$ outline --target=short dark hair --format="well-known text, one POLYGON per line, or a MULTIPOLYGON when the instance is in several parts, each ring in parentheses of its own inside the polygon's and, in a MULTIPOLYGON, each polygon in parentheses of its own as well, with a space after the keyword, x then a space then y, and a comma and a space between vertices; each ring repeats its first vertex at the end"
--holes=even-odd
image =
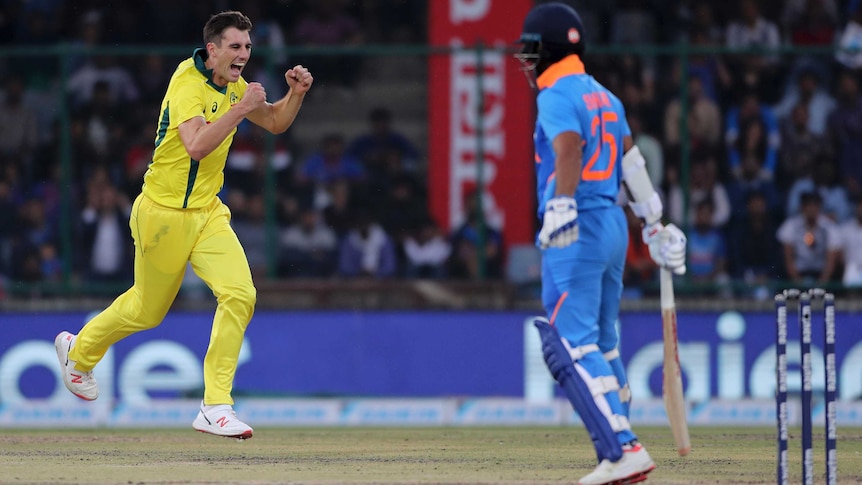
POLYGON ((218 44, 224 31, 230 27, 234 27, 242 31, 249 31, 252 27, 252 23, 248 17, 238 11, 224 11, 219 13, 212 15, 205 25, 203 31, 203 37, 205 44, 210 42, 218 44))

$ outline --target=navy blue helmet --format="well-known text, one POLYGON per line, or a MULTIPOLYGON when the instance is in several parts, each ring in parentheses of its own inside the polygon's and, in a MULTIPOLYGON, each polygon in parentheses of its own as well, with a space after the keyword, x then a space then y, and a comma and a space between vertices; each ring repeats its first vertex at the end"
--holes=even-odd
POLYGON ((550 65, 571 54, 581 55, 584 50, 585 39, 582 21, 576 11, 565 3, 551 2, 538 5, 532 8, 524 20, 522 33, 517 42, 522 46, 520 52, 514 56, 522 63, 523 71, 531 71, 540 74, 550 65))

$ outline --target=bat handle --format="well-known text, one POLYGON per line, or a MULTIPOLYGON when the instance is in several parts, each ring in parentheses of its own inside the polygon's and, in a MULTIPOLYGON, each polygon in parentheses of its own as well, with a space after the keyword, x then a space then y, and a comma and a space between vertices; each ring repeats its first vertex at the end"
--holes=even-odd
POLYGON ((671 309, 675 308, 675 301, 673 285, 673 279, 671 270, 662 267, 660 270, 660 297, 662 310, 671 309))

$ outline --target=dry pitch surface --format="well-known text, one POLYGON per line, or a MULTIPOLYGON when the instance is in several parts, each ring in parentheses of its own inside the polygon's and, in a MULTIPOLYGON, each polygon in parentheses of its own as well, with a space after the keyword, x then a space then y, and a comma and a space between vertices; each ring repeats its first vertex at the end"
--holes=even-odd
MULTIPOLYGON (((0 430, 0 483, 311 483, 447 483, 527 484, 532 483, 574 483, 594 466, 594 453, 584 430, 574 427, 544 428, 324 428, 258 429, 253 439, 243 442, 202 434, 189 430, 0 430)), ((667 428, 639 428, 638 433, 658 465, 647 484, 738 484, 775 483, 775 449, 774 430, 766 428, 696 428, 692 430, 693 451, 688 457, 678 458, 667 428)), ((862 429, 840 429, 839 448, 839 484, 862 483, 862 429)), ((790 452, 792 482, 800 482, 798 430, 793 430, 790 452)), ((816 436, 815 458, 818 483, 824 483, 822 436, 816 436)))

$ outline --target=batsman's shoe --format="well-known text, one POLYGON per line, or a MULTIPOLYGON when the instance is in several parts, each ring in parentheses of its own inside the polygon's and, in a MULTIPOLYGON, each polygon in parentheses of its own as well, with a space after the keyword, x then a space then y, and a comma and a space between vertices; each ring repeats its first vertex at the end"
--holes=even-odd
POLYGON ((74 345, 77 336, 65 331, 56 336, 54 343, 60 366, 64 384, 73 394, 82 399, 90 401, 95 400, 99 395, 97 383, 92 371, 86 372, 75 369, 76 362, 69 359, 69 353, 74 345))
POLYGON ((582 485, 628 485, 646 480, 648 473, 655 469, 655 464, 643 446, 639 442, 632 445, 625 445, 622 459, 616 462, 612 462, 606 459, 601 462, 593 472, 583 477, 577 484, 582 485))
POLYGON ((251 438, 253 434, 253 430, 250 426, 238 419, 233 409, 230 405, 205 406, 201 402, 201 408, 197 416, 192 425, 194 429, 198 431, 215 435, 240 439, 246 439, 251 438))

